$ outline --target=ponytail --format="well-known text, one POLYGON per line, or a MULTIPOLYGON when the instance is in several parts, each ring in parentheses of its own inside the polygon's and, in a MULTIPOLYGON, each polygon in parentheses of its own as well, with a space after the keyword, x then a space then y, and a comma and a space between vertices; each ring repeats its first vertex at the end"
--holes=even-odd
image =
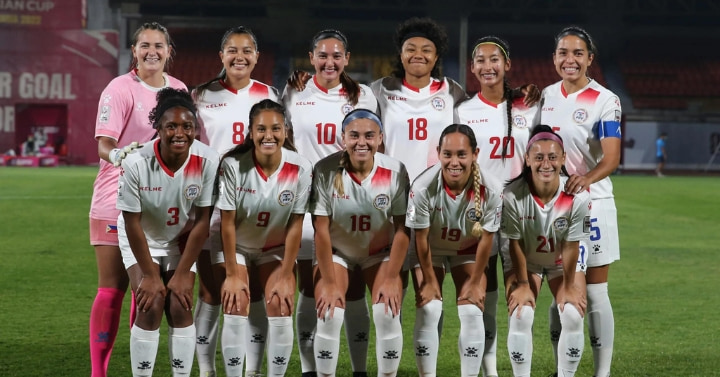
POLYGON ((339 161, 339 165, 336 172, 333 185, 338 195, 343 196, 344 194, 344 187, 342 178, 343 170, 348 170, 349 160, 349 155, 346 149, 342 153, 341 157, 339 161))
POLYGON ((340 76, 340 81, 343 88, 348 101, 351 105, 356 106, 359 100, 361 89, 359 83, 353 79, 343 70, 340 76))

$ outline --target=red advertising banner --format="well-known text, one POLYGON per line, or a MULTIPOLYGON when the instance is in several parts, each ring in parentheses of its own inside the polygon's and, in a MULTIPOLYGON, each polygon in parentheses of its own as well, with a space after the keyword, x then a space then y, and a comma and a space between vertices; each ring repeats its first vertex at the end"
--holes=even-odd
POLYGON ((86 0, 0 0, 0 28, 13 28, 54 29, 82 29, 86 27, 87 13, 86 0))
MULTIPOLYGON (((0 48, 0 155, 12 153, 18 156, 39 156, 58 155, 71 164, 83 164, 98 163, 97 144, 94 138, 94 128, 100 94, 106 85, 118 74, 118 35, 116 31, 67 30, 63 31, 29 30, 21 32, 0 28, 0 40, 4 41, 0 48)), ((42 166, 44 159, 37 161, 42 166)), ((35 159, 28 159, 29 163, 35 159)))

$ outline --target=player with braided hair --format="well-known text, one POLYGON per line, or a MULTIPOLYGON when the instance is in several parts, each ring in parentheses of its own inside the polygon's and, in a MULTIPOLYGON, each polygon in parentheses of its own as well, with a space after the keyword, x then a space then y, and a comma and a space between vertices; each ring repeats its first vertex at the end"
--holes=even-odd
POLYGON ((417 310, 414 334, 416 360, 420 376, 435 376, 439 342, 437 329, 442 311, 442 285, 445 275, 445 264, 451 271, 456 289, 458 314, 460 319, 459 351, 461 376, 477 376, 480 370, 485 336, 483 316, 487 280, 485 272, 487 267, 494 236, 500 225, 502 205, 499 193, 486 186, 477 161, 479 151, 474 133, 469 126, 462 124, 452 124, 444 129, 440 136, 437 151, 439 162, 422 173, 412 184, 406 219, 406 225, 415 231, 417 257, 423 278, 417 290, 417 310))
POLYGON ((525 163, 523 171, 509 183, 504 192, 503 233, 510 240, 509 253, 512 260, 512 273, 516 278, 508 290, 508 309, 509 319, 507 344, 514 377, 529 377, 531 373, 532 349, 532 328, 536 301, 543 277, 547 278, 549 287, 558 305, 562 329, 559 335, 557 362, 558 375, 564 377, 574 376, 584 349, 583 318, 587 305, 585 297, 584 256, 580 251, 580 245, 590 233, 590 194, 584 190, 570 195, 563 190, 569 178, 565 166, 566 156, 562 138, 546 125, 539 125, 534 128, 525 153, 525 163))
POLYGON ((210 211, 213 204, 213 190, 219 159, 217 152, 195 139, 197 128, 197 110, 190 94, 184 90, 166 88, 157 93, 157 107, 150 112, 149 119, 159 138, 149 142, 135 152, 127 155, 123 161, 117 192, 117 208, 122 211, 118 219, 118 234, 119 244, 138 310, 130 334, 130 357, 133 376, 152 376, 159 340, 159 328, 165 312, 170 329, 169 350, 173 376, 189 376, 193 362, 195 335, 192 312, 196 260, 209 231, 210 211))
MULTIPOLYGON (((164 87, 187 88, 183 83, 163 72, 174 51, 167 28, 155 22, 142 24, 133 35, 131 48, 133 56, 130 72, 113 79, 103 91, 100 97, 95 132, 100 160, 98 174, 94 183, 89 222, 90 243, 94 248, 98 271, 98 288, 90 314, 89 336, 90 356, 93 377, 105 377, 119 325, 123 299, 129 284, 118 245, 118 230, 117 221, 119 213, 116 207, 117 185, 120 169, 116 168, 130 151, 152 138, 156 131, 148 123, 148 113, 156 104, 156 93, 164 87)), ((131 307, 131 326, 135 312, 133 303, 131 307)))
POLYGON ((405 222, 405 213, 407 206, 408 175, 402 163, 376 151, 383 138, 383 126, 377 114, 365 109, 355 109, 342 120, 342 138, 345 149, 320 160, 315 166, 313 174, 313 191, 310 209, 315 230, 315 262, 314 270, 317 330, 314 342, 315 362, 319 376, 335 376, 337 364, 341 329, 347 308, 345 300, 352 272, 359 267, 372 296, 372 310, 376 331, 377 376, 390 377, 397 375, 403 344, 400 316, 402 297, 402 286, 400 271, 406 255, 409 240, 405 222))
MULTIPOLYGON (((457 107, 455 113, 455 122, 468 125, 475 133, 480 151, 477 162, 484 174, 486 184, 498 192, 502 191, 506 182, 519 174, 522 169, 524 155, 530 129, 539 121, 539 105, 527 106, 521 98, 514 98, 508 77, 511 67, 510 48, 507 42, 497 36, 485 36, 475 41, 471 56, 471 71, 480 84, 480 90, 477 94, 457 107)), ((498 376, 496 359, 497 339, 497 326, 496 319, 498 295, 497 262, 498 256, 507 257, 508 242, 498 234, 494 239, 488 270, 488 284, 483 315, 485 327, 485 351, 483 355, 483 376, 498 376)), ((504 270, 511 268, 508 258, 503 258, 504 270)))

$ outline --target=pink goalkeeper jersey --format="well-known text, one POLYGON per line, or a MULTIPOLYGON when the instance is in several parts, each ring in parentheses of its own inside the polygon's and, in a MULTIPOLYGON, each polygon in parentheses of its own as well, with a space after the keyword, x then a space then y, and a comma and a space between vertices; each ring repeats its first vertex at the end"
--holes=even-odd
POLYGON ((497 105, 485 99, 479 92, 476 96, 462 103, 456 109, 454 122, 468 125, 474 132, 479 150, 478 162, 483 176, 484 183, 498 192, 502 191, 508 181, 520 174, 524 165, 524 158, 530 131, 539 121, 539 106, 528 107, 524 105, 522 97, 513 101, 511 111, 512 126, 511 137, 507 136, 508 131, 507 100, 497 105), (502 155, 504 142, 508 144, 504 160, 502 155))
MULTIPOLYGON (((586 190, 574 195, 567 195, 560 189, 549 203, 544 204, 537 197, 531 193, 527 182, 523 179, 519 179, 508 185, 504 192, 503 223, 503 234, 510 239, 518 240, 528 262, 542 266, 549 267, 562 265, 561 245, 562 241, 581 241, 589 237, 590 223, 590 195, 586 190)), ((560 188, 564 187, 568 177, 561 177, 560 188)))
MULTIPOLYGON (((152 255, 162 256, 176 253, 179 239, 191 218, 193 207, 208 207, 213 205, 213 190, 219 159, 218 153, 199 141, 194 141, 190 147, 189 155, 183 166, 176 173, 167 168, 161 159, 158 147, 160 139, 146 143, 141 149, 129 154, 123 161, 117 191, 117 210, 136 213, 142 212, 141 223, 152 255)), ((125 233, 123 216, 119 215, 117 231, 121 234, 125 233)))
MULTIPOLYGON (((157 105, 156 94, 163 88, 155 88, 146 84, 138 78, 135 70, 112 80, 104 90, 100 98, 95 130, 95 139, 104 136, 117 140, 118 149, 134 142, 144 143, 150 140, 156 132, 150 123, 148 118, 150 111, 157 105)), ((90 213, 91 218, 106 220, 114 220, 118 218, 119 212, 116 208, 117 187, 120 170, 107 161, 101 159, 99 163, 99 171, 94 184, 90 213)), ((164 73, 166 86, 181 89, 187 89, 184 83, 164 73)))
POLYGON ((281 166, 271 175, 267 177, 256 163, 252 149, 239 157, 227 157, 223 159, 218 179, 219 183, 219 192, 216 207, 222 210, 236 210, 236 248, 244 252, 251 253, 259 253, 285 244, 288 222, 292 214, 305 214, 308 208, 312 176, 312 165, 306 158, 295 152, 283 148, 281 166))
POLYGON ((248 131, 250 110, 254 104, 264 99, 278 101, 278 94, 275 88, 252 79, 250 84, 243 89, 235 90, 221 80, 212 83, 207 89, 202 92, 196 100, 198 109, 198 116, 201 126, 200 139, 216 150, 222 155, 235 146, 242 143, 248 131))

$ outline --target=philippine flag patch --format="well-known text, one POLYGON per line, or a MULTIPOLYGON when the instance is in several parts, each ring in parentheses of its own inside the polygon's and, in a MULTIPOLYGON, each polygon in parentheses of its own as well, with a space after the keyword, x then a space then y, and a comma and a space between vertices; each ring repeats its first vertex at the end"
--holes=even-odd
POLYGON ((106 233, 113 234, 118 234, 117 225, 112 225, 108 224, 106 227, 106 233))

